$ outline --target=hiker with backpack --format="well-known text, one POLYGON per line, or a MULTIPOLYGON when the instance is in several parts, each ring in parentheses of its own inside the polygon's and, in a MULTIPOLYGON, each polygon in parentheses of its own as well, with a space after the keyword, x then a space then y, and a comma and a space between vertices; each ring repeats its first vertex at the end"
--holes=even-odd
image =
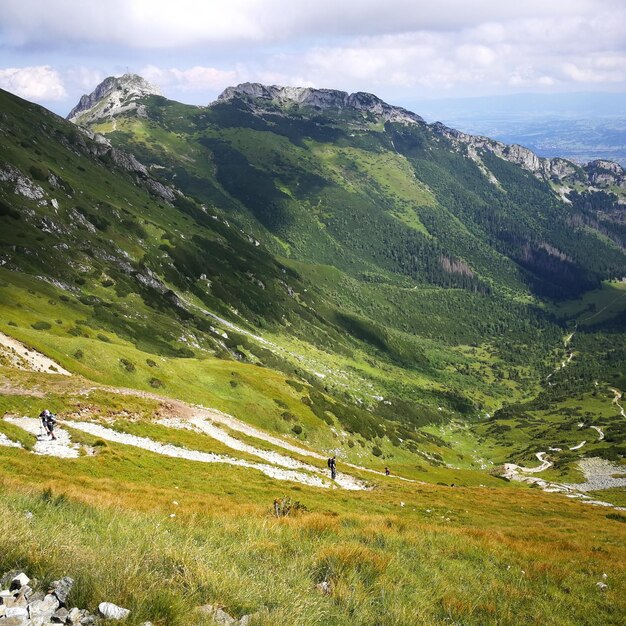
POLYGON ((335 481, 336 475, 336 459, 334 455, 333 457, 329 458, 327 462, 327 464, 331 472, 331 479, 335 481))
POLYGON ((56 440, 57 438, 54 432, 54 428, 57 420, 53 414, 46 408, 40 415, 41 422, 45 433, 49 435, 51 440, 56 440))

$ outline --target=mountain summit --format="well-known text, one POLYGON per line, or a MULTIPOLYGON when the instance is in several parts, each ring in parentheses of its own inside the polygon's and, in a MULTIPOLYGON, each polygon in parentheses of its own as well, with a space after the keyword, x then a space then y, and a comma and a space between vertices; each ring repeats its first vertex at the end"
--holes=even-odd
POLYGON ((82 96, 78 104, 72 109, 67 117, 69 121, 82 124, 88 124, 95 121, 129 111, 136 110, 139 115, 143 110, 137 100, 148 95, 161 95, 158 88, 138 75, 127 73, 120 77, 111 76, 107 78, 97 86, 91 94, 82 96))
POLYGON ((329 89, 320 89, 305 87, 266 86, 259 83, 248 83, 226 88, 218 98, 218 102, 227 102, 236 98, 257 100, 259 99, 273 101, 280 105, 296 105, 324 111, 340 112, 349 109, 373 114, 382 118, 386 121, 405 123, 425 123, 422 117, 403 108, 390 105, 374 95, 366 92, 357 92, 350 94, 344 91, 329 89))

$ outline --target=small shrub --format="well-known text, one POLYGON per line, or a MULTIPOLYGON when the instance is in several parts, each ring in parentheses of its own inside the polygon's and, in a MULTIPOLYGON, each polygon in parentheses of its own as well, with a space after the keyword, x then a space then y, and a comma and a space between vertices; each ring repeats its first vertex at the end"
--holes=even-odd
POLYGON ((107 343, 111 343, 111 342, 110 338, 100 333, 97 336, 98 339, 102 341, 107 343))
POLYGON ((73 355, 76 359, 81 360, 83 359, 84 355, 83 351, 81 349, 77 349, 74 353, 73 355))
POLYGON ((146 364, 150 367, 155 368, 153 367, 158 367, 158 365, 153 359, 149 358, 147 359, 146 360, 146 364))
POLYGON ((372 454, 377 457, 383 456, 382 455, 383 453, 381 449, 377 446, 373 446, 372 450, 372 454))
POLYGON ((82 286, 86 284, 86 280, 85 279, 81 277, 78 277, 75 279, 75 283, 82 286))
POLYGON ((48 177, 45 171, 39 167, 32 165, 34 166, 30 166, 29 171, 33 179, 40 181, 46 181, 48 177))
POLYGON ((102 281, 101 284, 103 287, 107 288, 115 284, 113 280, 111 279, 106 279, 102 281))
POLYGON ((68 503, 68 497, 64 494, 60 494, 56 496, 50 487, 48 487, 42 492, 41 497, 42 501, 48 504, 55 506, 62 506, 68 503))
POLYGON ((18 327, 18 324, 13 321, 9 321, 8 324, 10 326, 14 327, 18 327))
POLYGON ((51 328, 51 324, 47 322, 43 321, 38 321, 32 324, 31 323, 31 327, 36 330, 47 330, 51 328))
POLYGON ((130 373, 135 372, 136 368, 135 364, 131 361, 125 358, 121 358, 120 360, 120 364, 124 370, 130 373))
POLYGON ((298 435, 302 434, 303 430, 301 426, 299 424, 295 424, 292 428, 291 431, 297 435, 298 435))
POLYGON ((234 380, 230 380, 229 383, 231 387, 231 388, 235 388, 239 386, 239 384, 238 382, 234 380))
POLYGON ((272 512, 276 518, 286 517, 292 514, 296 514, 308 511, 307 507, 298 501, 284 495, 283 498, 276 498, 273 503, 272 512))
POLYGON ((626 515, 624 515, 617 513, 610 513, 606 515, 607 518, 612 520, 624 523, 626 523, 626 515))
POLYGON ((164 386, 164 383, 159 379, 155 377, 151 377, 149 381, 150 386, 154 388, 160 388, 164 386))
POLYGON ((287 411, 286 411, 281 414, 282 418, 286 421, 292 421, 296 419, 297 419, 295 415, 287 411))

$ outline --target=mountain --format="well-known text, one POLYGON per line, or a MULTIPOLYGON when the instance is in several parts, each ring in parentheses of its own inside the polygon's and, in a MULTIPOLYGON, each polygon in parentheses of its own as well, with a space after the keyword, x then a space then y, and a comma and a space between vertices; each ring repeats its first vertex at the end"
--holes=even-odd
POLYGON ((91 94, 82 96, 79 102, 69 113, 68 119, 73 122, 83 124, 88 124, 104 117, 113 117, 119 114, 132 111, 139 115, 144 114, 144 110, 136 101, 148 95, 160 95, 159 89, 138 75, 126 74, 120 77, 109 77, 99 84, 91 94))
POLYGON ((626 427, 622 395, 626 385, 626 264, 622 170, 608 161, 575 168, 565 160, 542 160, 520 148, 465 135, 364 94, 248 85, 231 88, 216 103, 197 108, 168 100, 132 76, 109 80, 83 101, 73 123, 5 92, 0 92, 0 406, 0 581, 4 597, 0 621, 24 621, 25 603, 43 619, 59 598, 9 588, 19 567, 38 591, 61 588, 70 615, 92 624, 92 614, 105 599, 130 610, 129 623, 183 624, 308 624, 501 623, 619 623, 623 614, 626 427), (56 441, 43 434, 38 416, 45 407, 57 415, 56 441), (326 460, 336 456, 338 474, 333 481, 326 460))
POLYGON ((564 94, 524 94, 431 100, 411 103, 410 108, 421 112, 426 119, 437 120, 470 134, 484 135, 508 144, 515 143, 525 146, 540 156, 566 158, 582 164, 592 160, 610 160, 626 167, 626 154, 624 136, 626 93, 568 93, 564 94))

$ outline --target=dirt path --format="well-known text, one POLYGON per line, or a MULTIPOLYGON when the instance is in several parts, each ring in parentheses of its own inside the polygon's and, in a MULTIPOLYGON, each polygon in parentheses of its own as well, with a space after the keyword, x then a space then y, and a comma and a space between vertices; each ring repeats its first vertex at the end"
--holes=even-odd
POLYGON ((38 352, 29 348, 19 341, 3 333, 0 333, 0 352, 6 356, 16 369, 31 371, 71 376, 70 372, 66 370, 53 360, 38 352))
POLYGON ((620 411, 621 416, 625 418, 626 418, 626 413, 624 407, 621 405, 620 400, 622 399, 623 395, 620 391, 614 388, 610 388, 610 389, 614 394, 614 398, 612 403, 616 405, 616 406, 620 411))
POLYGON ((592 425, 590 428, 596 430, 598 433, 598 441, 599 441, 603 440, 605 436, 603 431, 602 431, 600 427, 592 425))
MULTIPOLYGON (((173 428, 179 428, 193 430, 207 435, 223 443, 233 449, 251 454, 273 464, 293 469, 298 469, 319 475, 326 476, 327 472, 318 467, 300 461, 273 451, 262 450, 233 437, 220 428, 200 417, 196 417, 189 420, 184 420, 173 418, 159 420, 157 423, 173 428)), ((366 484, 344 473, 337 473, 335 481, 339 486, 349 490, 366 489, 366 484)))
MULTIPOLYGON (((161 396, 155 393, 131 389, 104 386, 106 387, 93 387, 94 390, 101 390, 123 395, 147 398, 163 403, 171 407, 181 419, 188 421, 197 418, 216 424, 221 424, 232 430, 276 446, 283 450, 325 461, 327 456, 292 443, 280 437, 269 434, 262 430, 219 410, 191 404, 161 396)), ((339 460, 345 467, 382 476, 388 479, 393 479, 415 483, 421 482, 399 476, 386 476, 384 472, 375 470, 339 460)))
POLYGON ((7 437, 4 433, 0 432, 0 446, 9 447, 15 447, 20 448, 22 447, 20 443, 12 440, 7 437))
MULTIPOLYGON (((71 427, 112 442, 132 446, 165 456, 206 463, 222 463, 257 470, 274 479, 291 481, 315 487, 330 488, 332 483, 317 476, 298 471, 285 469, 266 464, 249 462, 245 460, 227 456, 187 449, 171 444, 163 444, 147 438, 120 432, 91 422, 67 422, 71 427)), ((364 489, 364 486, 344 487, 350 489, 364 489)))
POLYGON ((7 422, 11 423, 34 435, 37 439, 32 451, 34 454, 68 459, 73 458, 77 458, 80 456, 81 446, 71 442, 71 438, 68 432, 62 428, 55 428, 56 440, 50 440, 47 434, 43 434, 40 420, 35 418, 23 417, 20 418, 14 417, 5 418, 7 422))

